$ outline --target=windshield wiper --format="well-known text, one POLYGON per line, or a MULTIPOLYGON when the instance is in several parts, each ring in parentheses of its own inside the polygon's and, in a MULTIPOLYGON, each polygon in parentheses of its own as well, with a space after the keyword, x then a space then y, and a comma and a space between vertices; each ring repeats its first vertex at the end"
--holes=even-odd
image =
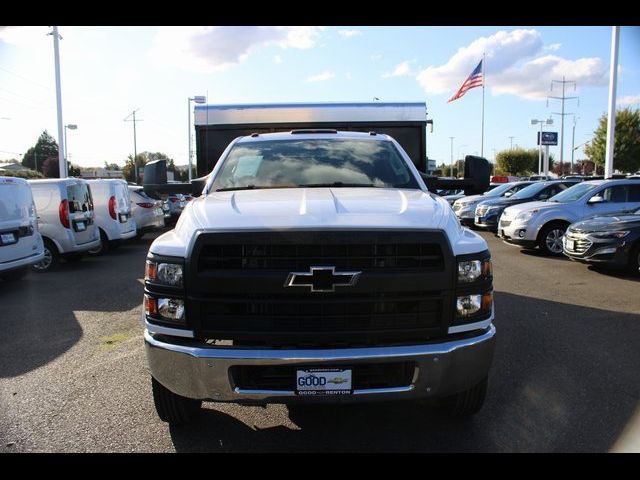
POLYGON ((338 182, 334 182, 330 183, 321 183, 305 184, 301 184, 300 187, 310 188, 333 187, 375 187, 375 185, 371 184, 350 183, 338 182))
POLYGON ((285 185, 269 186, 265 186, 248 185, 244 186, 236 187, 231 187, 217 188, 215 192, 233 191, 242 190, 265 189, 291 188, 296 188, 295 186, 285 185))

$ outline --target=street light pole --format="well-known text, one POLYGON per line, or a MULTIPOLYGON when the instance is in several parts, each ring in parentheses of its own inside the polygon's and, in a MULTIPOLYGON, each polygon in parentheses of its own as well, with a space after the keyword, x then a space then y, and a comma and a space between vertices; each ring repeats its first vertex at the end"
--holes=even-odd
POLYGON ((59 40, 61 37, 58 33, 58 27, 53 25, 53 30, 49 35, 53 35, 54 45, 54 55, 55 71, 56 89, 57 111, 58 133, 59 153, 58 151, 59 161, 59 178, 66 178, 66 168, 64 154, 65 150, 63 128, 62 106, 61 95, 60 69, 59 52, 59 40))
POLYGON ((615 104, 616 100, 617 74, 618 50, 620 31, 620 26, 612 26, 611 52, 610 67, 609 91, 608 108, 607 131, 605 163, 605 169, 604 174, 605 178, 611 178, 613 171, 614 147, 616 116, 615 104))
POLYGON ((451 143, 451 167, 450 176, 453 176, 453 141, 455 137, 451 136, 450 138, 449 136, 451 143))

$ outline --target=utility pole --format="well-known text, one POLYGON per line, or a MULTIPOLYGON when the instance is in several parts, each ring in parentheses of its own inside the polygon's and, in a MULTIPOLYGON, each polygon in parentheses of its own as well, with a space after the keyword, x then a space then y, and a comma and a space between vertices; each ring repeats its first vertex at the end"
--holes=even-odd
POLYGON ((516 137, 512 136, 507 137, 510 139, 510 149, 513 149, 513 139, 516 137))
POLYGON ((548 98, 561 100, 561 113, 553 112, 553 114, 561 116, 560 148, 560 171, 562 176, 563 170, 563 156, 564 148, 563 150, 564 130, 564 116, 568 115, 572 115, 574 113, 565 113, 565 100, 574 99, 578 99, 578 107, 579 105, 579 97, 569 97, 565 96, 565 85, 568 83, 573 83, 574 91, 576 90, 576 81, 567 81, 563 75, 562 80, 552 80, 551 85, 551 91, 553 91, 553 86, 554 82, 562 84, 562 96, 560 97, 548 95, 547 98, 547 107, 548 105, 548 98))
POLYGON ((573 118, 572 139, 571 161, 570 174, 573 173, 574 163, 575 143, 575 134, 576 122, 577 118, 574 114, 573 118))
POLYGON ((610 69, 609 90, 608 109, 607 132, 605 166, 604 174, 605 178, 611 178, 613 171, 614 149, 616 114, 615 106, 616 100, 617 75, 618 53, 620 30, 620 26, 613 26, 612 31, 611 50, 610 69))
POLYGON ((134 147, 134 155, 133 159, 134 167, 134 178, 136 184, 138 182, 138 178, 137 155, 137 151, 136 128, 136 122, 144 121, 136 118, 136 113, 140 108, 136 109, 129 115, 123 121, 133 121, 134 147), (130 117, 133 117, 133 119, 129 120, 130 117))
POLYGON ((455 137, 451 136, 452 137, 449 137, 451 141, 451 167, 450 176, 453 176, 453 141, 455 137))
POLYGON ((48 34, 53 36, 54 44, 54 55, 55 71, 56 89, 57 111, 59 155, 59 178, 66 178, 67 174, 65 155, 65 147, 64 143, 61 92, 60 72, 59 49, 59 41, 62 37, 58 33, 58 27, 53 25, 53 31, 48 34))

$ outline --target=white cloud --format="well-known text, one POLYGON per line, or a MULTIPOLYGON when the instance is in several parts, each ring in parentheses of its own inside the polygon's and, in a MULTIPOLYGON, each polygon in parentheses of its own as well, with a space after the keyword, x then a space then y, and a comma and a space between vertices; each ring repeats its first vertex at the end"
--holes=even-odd
POLYGON ((339 30, 338 32, 341 36, 349 38, 351 37, 360 36, 362 35, 362 32, 358 30, 339 30))
POLYGON ((46 34, 53 30, 49 27, 41 26, 0 26, 0 41, 16 46, 25 46, 27 47, 41 45, 46 41, 50 41, 51 37, 46 34))
POLYGON ((352 80, 353 77, 352 76, 351 72, 347 72, 345 75, 346 79, 348 80, 352 80))
POLYGON ((370 57, 371 60, 374 61, 380 60, 382 58, 382 54, 377 53, 375 54, 371 54, 370 57))
POLYGON ((552 79, 559 79, 564 75, 567 79, 576 81, 580 87, 602 85, 606 84, 607 68, 600 58, 582 58, 575 60, 569 60, 553 55, 539 56, 545 49, 539 32, 535 30, 515 30, 510 32, 500 31, 491 36, 478 38, 467 46, 460 48, 446 64, 435 67, 431 66, 419 72, 416 78, 425 91, 432 94, 453 93, 469 75, 486 52, 486 62, 485 66, 486 84, 493 94, 510 94, 529 99, 541 99, 546 97, 552 79))
POLYGON ((160 64, 181 67, 208 73, 226 69, 245 60, 253 51, 268 45, 276 45, 282 48, 308 49, 314 46, 323 27, 248 26, 217 26, 213 27, 160 27, 157 32, 154 47, 150 55, 160 64))
POLYGON ((617 104, 623 106, 625 106, 640 105, 640 93, 639 95, 627 96, 622 97, 617 100, 617 104))
POLYGON ((411 63, 407 60, 402 62, 396 66, 393 72, 388 72, 383 74, 382 77, 385 78, 393 77, 406 76, 411 74, 411 69, 409 63, 411 63))
POLYGON ((551 44, 544 47, 545 50, 552 51, 558 51, 562 44, 560 43, 553 43, 555 44, 551 44))
POLYGON ((316 82, 325 81, 331 79, 335 77, 335 74, 329 71, 325 71, 319 74, 310 76, 307 78, 307 82, 316 82))
POLYGON ((282 63, 282 59, 280 55, 275 55, 274 58, 274 63, 278 64, 282 63))

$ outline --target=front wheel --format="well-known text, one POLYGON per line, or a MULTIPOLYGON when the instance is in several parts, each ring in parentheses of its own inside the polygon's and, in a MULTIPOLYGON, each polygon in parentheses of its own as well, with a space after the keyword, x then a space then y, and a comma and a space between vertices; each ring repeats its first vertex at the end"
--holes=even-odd
POLYGON ((193 422, 201 408, 202 401, 183 397, 172 392, 165 387, 152 377, 152 388, 155 407, 159 418, 163 421, 173 425, 181 425, 193 422))
POLYGON ((466 417, 476 414, 482 408, 486 396, 488 381, 488 377, 485 377, 483 380, 473 387, 465 391, 444 398, 442 402, 446 410, 451 416, 458 417, 466 417))
POLYGON ((541 251, 545 254, 551 256, 561 256, 563 253, 563 246, 562 239, 566 230, 566 226, 558 223, 555 223, 544 227, 539 234, 538 245, 541 251))

